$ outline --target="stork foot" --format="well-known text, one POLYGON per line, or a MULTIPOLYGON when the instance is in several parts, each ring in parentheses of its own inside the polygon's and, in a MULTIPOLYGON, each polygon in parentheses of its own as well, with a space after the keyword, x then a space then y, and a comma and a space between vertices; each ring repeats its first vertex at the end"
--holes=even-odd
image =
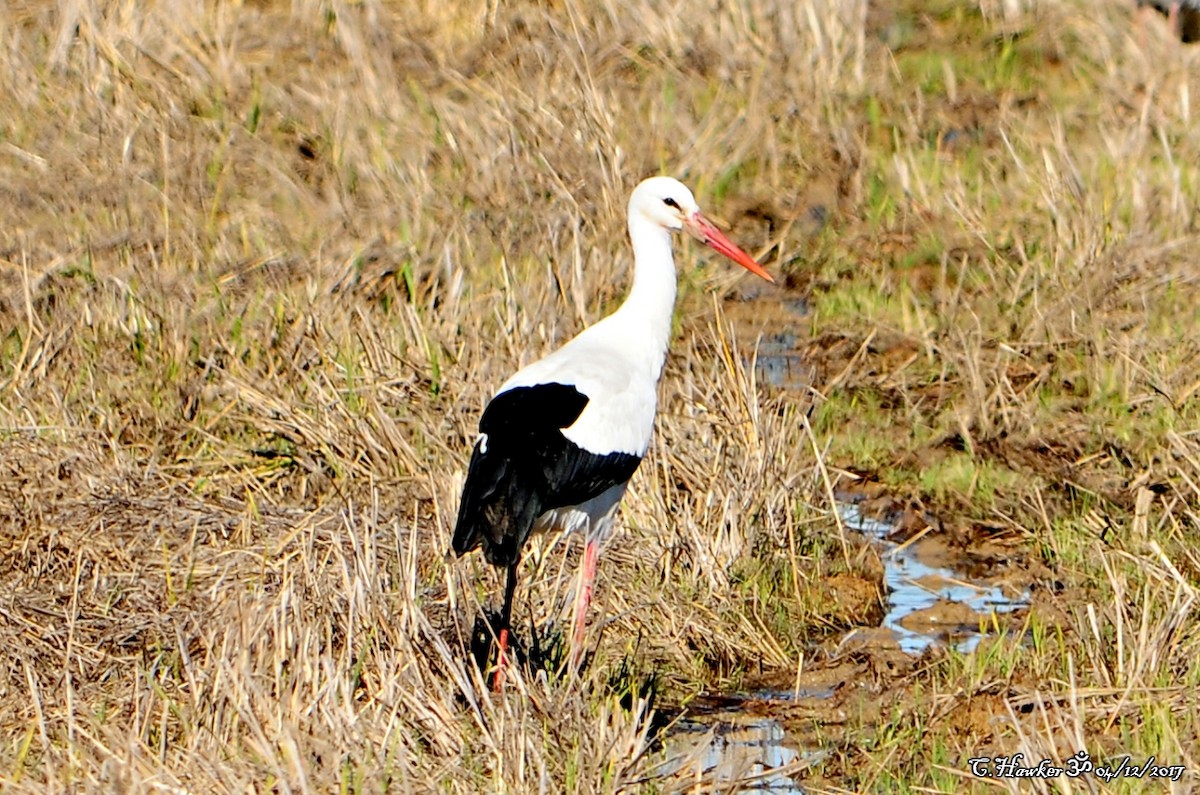
POLYGON ((479 670, 487 672, 488 686, 496 692, 502 690, 507 671, 514 665, 521 666, 526 664, 527 656, 523 645, 511 628, 504 626, 500 614, 489 610, 486 615, 477 617, 472 632, 470 647, 470 652, 479 670))

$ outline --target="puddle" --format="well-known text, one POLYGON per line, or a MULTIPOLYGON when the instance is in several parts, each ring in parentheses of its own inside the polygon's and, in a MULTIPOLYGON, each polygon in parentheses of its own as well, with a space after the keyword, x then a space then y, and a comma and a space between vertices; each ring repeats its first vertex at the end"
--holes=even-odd
POLYGON ((790 775, 819 762, 826 754, 821 751, 801 751, 793 746, 782 724, 773 718, 731 709, 712 713, 701 713, 694 718, 681 720, 672 729, 666 744, 667 761, 657 773, 691 789, 700 785, 707 791, 754 793, 761 795, 797 795, 804 791, 790 775))
POLYGON ((780 770, 789 769, 802 758, 800 752, 785 744, 786 736, 782 725, 771 718, 742 716, 726 721, 703 722, 684 720, 675 726, 667 743, 668 761, 662 771, 663 775, 674 776, 681 784, 685 782, 704 783, 707 791, 718 790, 737 784, 736 792, 778 795, 795 795, 803 791, 790 776, 780 770))
POLYGON ((753 364, 757 378, 761 383, 765 383, 777 389, 802 389, 812 383, 812 368, 798 351, 799 338, 794 331, 781 331, 763 335, 760 339, 753 364))
POLYGON ((885 549, 881 555, 884 565, 889 609, 882 626, 894 636, 901 650, 914 655, 937 643, 952 644, 956 650, 966 653, 974 650, 984 636, 980 631, 981 623, 987 624, 991 615, 1008 613, 1028 606, 1030 595, 1028 589, 1015 589, 1001 584, 971 579, 953 566, 954 555, 940 538, 927 536, 903 546, 888 539, 895 528, 892 524, 863 516, 855 504, 842 504, 839 511, 847 527, 877 540, 885 549))
POLYGON ((755 699, 778 702, 794 702, 809 699, 821 700, 831 698, 835 692, 833 687, 820 688, 802 687, 798 689, 788 688, 776 688, 759 690, 751 695, 755 699))
POLYGON ((791 776, 823 760, 827 752, 820 749, 803 750, 798 738, 787 731, 782 723, 771 715, 781 715, 830 698, 834 692, 832 686, 764 689, 737 695, 712 695, 699 697, 688 709, 687 715, 669 730, 666 745, 667 760, 656 773, 690 790, 700 784, 707 791, 791 795, 804 791, 791 776))
MULTIPOLYGON (((804 791, 796 781, 802 771, 821 763, 827 755, 821 731, 807 728, 841 724, 851 713, 863 718, 877 708, 882 721, 887 702, 872 702, 873 689, 861 686, 873 663, 854 662, 853 655, 835 653, 831 665, 806 669, 802 687, 760 688, 744 694, 702 696, 689 706, 685 717, 668 730, 665 742, 666 760, 656 772, 670 791, 736 792, 793 795, 804 791)), ((853 644, 874 647, 875 659, 900 672, 904 665, 890 656, 911 660, 933 645, 944 644, 967 654, 978 646, 994 616, 1028 607, 1030 594, 1026 586, 1016 587, 1003 580, 1005 566, 997 566, 993 572, 966 571, 972 559, 948 543, 943 533, 918 536, 901 545, 892 540, 898 527, 891 523, 864 516, 858 504, 841 503, 838 509, 847 527, 866 536, 880 546, 889 607, 880 627, 853 631, 842 640, 843 647, 853 644)))
POLYGON ((812 366, 800 353, 802 338, 798 332, 801 327, 800 319, 809 313, 807 302, 798 296, 782 297, 762 291, 762 286, 751 284, 740 296, 738 301, 727 304, 724 310, 727 318, 733 320, 740 329, 744 329, 754 336, 748 339, 742 338, 742 345, 748 352, 745 364, 753 366, 758 381, 777 389, 792 390, 805 390, 811 385, 814 374, 812 366))

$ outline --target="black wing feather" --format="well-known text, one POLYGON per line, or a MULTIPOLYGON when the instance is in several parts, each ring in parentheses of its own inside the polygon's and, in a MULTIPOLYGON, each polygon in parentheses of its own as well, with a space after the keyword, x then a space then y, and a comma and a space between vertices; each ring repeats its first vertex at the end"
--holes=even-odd
POLYGON ((517 560, 538 516, 550 509, 579 504, 632 477, 641 457, 623 453, 595 454, 578 447, 561 433, 579 418, 590 399, 572 385, 553 383, 508 390, 496 396, 486 408, 480 422, 480 430, 487 438, 476 444, 468 470, 453 540, 453 549, 460 556, 482 544, 486 560, 497 565, 511 565, 517 560))

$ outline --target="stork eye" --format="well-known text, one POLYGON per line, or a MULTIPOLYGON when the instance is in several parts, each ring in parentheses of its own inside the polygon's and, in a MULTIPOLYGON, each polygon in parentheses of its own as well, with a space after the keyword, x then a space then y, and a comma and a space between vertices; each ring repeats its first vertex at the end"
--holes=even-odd
POLYGON ((677 210, 681 210, 681 208, 677 201, 673 198, 668 197, 668 198, 663 199, 664 204, 677 210))

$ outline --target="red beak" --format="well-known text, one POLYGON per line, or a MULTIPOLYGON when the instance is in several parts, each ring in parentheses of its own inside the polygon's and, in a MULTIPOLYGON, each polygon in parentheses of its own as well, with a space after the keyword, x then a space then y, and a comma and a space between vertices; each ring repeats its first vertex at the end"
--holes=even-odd
POLYGON ((773 277, 766 271, 751 257, 730 240, 698 211, 685 220, 684 229, 691 235, 705 244, 751 272, 770 282, 774 282, 773 277))

